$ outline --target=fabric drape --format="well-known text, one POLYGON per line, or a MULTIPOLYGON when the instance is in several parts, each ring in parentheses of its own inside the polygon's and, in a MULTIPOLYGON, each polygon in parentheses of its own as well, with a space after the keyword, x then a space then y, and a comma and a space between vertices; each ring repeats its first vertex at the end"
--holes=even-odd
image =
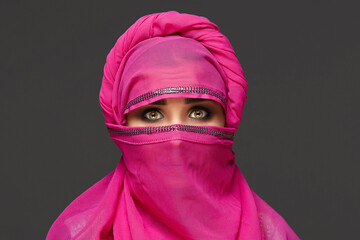
POLYGON ((56 220, 48 233, 47 240, 62 239, 186 239, 269 239, 273 240, 288 239, 299 239, 282 217, 278 214, 251 190, 236 164, 233 150, 233 136, 242 117, 242 111, 246 98, 247 84, 240 64, 227 38, 219 30, 217 26, 204 17, 170 11, 148 15, 141 18, 120 37, 107 56, 99 99, 111 138, 122 152, 122 157, 115 170, 86 191, 73 201, 56 220), (197 126, 177 124, 166 126, 126 127, 126 113, 132 110, 158 100, 167 98, 200 98, 214 100, 223 106, 226 117, 226 126, 197 126))

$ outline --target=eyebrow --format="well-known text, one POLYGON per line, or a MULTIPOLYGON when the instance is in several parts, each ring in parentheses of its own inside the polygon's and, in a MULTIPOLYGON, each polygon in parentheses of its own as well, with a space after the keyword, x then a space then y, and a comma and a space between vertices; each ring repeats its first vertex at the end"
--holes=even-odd
POLYGON ((208 99, 194 98, 186 98, 185 101, 186 105, 187 104, 198 102, 202 102, 207 100, 208 99))
POLYGON ((149 104, 151 105, 167 105, 167 103, 166 99, 163 99, 156 101, 152 103, 149 104))
MULTIPOLYGON (((202 102, 207 100, 208 99, 194 98, 185 98, 185 103, 188 104, 199 102, 202 102)), ((167 105, 167 103, 166 99, 163 99, 156 101, 152 103, 149 104, 151 105, 167 105)))

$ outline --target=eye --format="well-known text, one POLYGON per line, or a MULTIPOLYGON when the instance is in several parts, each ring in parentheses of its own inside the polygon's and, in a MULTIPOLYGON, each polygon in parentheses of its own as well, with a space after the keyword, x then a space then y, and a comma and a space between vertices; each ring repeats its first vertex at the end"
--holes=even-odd
POLYGON ((200 109, 195 109, 191 111, 189 115, 190 118, 197 119, 204 119, 208 117, 208 112, 206 110, 200 109))
POLYGON ((151 121, 155 121, 163 118, 163 116, 159 111, 155 110, 151 110, 149 111, 144 114, 144 118, 147 120, 151 121))

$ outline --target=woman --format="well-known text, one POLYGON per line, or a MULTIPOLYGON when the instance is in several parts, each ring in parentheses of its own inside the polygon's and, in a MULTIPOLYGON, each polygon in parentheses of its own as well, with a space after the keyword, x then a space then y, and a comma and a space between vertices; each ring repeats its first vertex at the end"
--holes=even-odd
POLYGON ((142 17, 121 36, 107 57, 100 94, 100 102, 110 135, 123 154, 116 170, 97 183, 71 203, 54 223, 47 236, 47 240, 58 239, 299 239, 283 219, 251 190, 236 165, 232 148, 233 142, 232 138, 241 119, 243 106, 246 99, 247 84, 240 65, 227 38, 219 32, 217 26, 205 18, 171 11, 142 17))

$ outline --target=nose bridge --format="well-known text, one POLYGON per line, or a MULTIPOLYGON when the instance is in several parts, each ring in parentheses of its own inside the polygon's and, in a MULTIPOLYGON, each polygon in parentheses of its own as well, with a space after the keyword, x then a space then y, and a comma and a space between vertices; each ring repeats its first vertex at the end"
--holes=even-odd
POLYGON ((168 108, 169 106, 168 114, 168 123, 169 125, 178 124, 183 124, 184 122, 184 118, 183 107, 185 101, 184 99, 180 99, 177 98, 173 99, 169 99, 168 102, 168 108))
POLYGON ((183 122, 182 115, 181 117, 180 111, 178 111, 176 107, 173 107, 171 110, 171 114, 169 122, 170 125, 177 124, 182 124, 183 122))

